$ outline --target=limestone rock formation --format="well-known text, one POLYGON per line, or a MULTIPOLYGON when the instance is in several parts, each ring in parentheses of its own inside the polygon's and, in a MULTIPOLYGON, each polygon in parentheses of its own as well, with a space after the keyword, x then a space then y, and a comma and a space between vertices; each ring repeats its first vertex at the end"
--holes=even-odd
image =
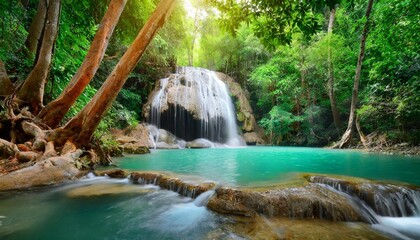
POLYGON ((153 148, 154 144, 149 135, 149 130, 145 124, 138 124, 138 125, 121 130, 116 129, 110 130, 113 137, 119 144, 119 146, 124 152, 132 154, 141 154, 150 153, 149 148, 153 148))
POLYGON ((261 214, 271 217, 287 217, 300 219, 305 218, 317 218, 338 221, 358 221, 367 222, 367 219, 360 215, 346 199, 340 195, 319 186, 314 184, 303 187, 268 190, 263 192, 255 191, 240 190, 227 188, 220 188, 216 190, 216 195, 209 200, 208 207, 212 210, 218 212, 244 216, 253 216, 257 214, 261 214))

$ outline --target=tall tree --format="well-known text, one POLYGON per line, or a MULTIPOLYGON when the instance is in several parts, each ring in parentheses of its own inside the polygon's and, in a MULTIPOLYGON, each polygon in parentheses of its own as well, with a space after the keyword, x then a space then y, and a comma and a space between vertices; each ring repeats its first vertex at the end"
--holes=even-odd
POLYGON ((45 24, 46 16, 47 12, 48 0, 39 0, 38 7, 35 15, 32 20, 30 27, 28 31, 28 35, 25 42, 25 45, 27 49, 30 54, 35 54, 37 50, 39 42, 40 42, 42 34, 42 31, 45 24))
POLYGON ((328 30, 328 63, 328 80, 327 84, 328 94, 330 101, 331 108, 333 116, 334 124, 337 130, 339 130, 341 125, 340 117, 334 92, 334 74, 332 57, 331 38, 333 31, 333 27, 336 11, 336 7, 334 6, 330 11, 329 17, 328 30))
POLYGON ((17 94, 20 104, 18 105, 28 105, 34 114, 36 114, 41 110, 45 84, 46 84, 51 65, 53 54, 54 46, 58 31, 59 20, 60 12, 61 0, 50 0, 48 4, 42 39, 38 56, 34 67, 19 90, 17 94))
POLYGON ((137 64, 150 42, 158 31, 163 25, 170 14, 175 4, 176 0, 161 0, 155 10, 141 30, 132 44, 127 50, 106 80, 102 86, 88 104, 73 118, 63 127, 58 129, 51 136, 57 140, 71 138, 81 146, 85 146, 89 143, 91 138, 101 119, 110 107, 112 103, 115 99, 131 72, 137 64))
POLYGON ((365 22, 361 38, 360 46, 360 50, 357 62, 357 65, 355 73, 354 83, 352 95, 352 99, 348 124, 347 128, 340 141, 334 144, 333 148, 342 148, 348 146, 351 141, 354 130, 356 118, 355 116, 356 112, 355 111, 358 100, 359 83, 360 79, 363 60, 365 52, 365 46, 369 31, 370 21, 369 21, 373 5, 374 0, 369 0, 365 16, 365 22))
POLYGON ((97 32, 93 40, 89 50, 82 64, 79 68, 77 72, 63 91, 58 98, 51 102, 44 108, 40 112, 37 117, 52 128, 57 127, 60 122, 94 76, 103 58, 111 36, 125 6, 127 0, 112 0, 109 5, 107 11, 104 16, 97 32))

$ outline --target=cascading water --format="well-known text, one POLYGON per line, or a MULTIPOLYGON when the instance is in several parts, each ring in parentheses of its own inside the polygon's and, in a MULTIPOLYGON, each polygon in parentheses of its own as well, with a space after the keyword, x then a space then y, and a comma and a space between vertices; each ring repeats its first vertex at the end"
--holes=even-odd
POLYGON ((215 72, 205 69, 189 67, 180 67, 177 73, 160 80, 160 88, 152 98, 149 117, 149 123, 172 133, 177 137, 186 141, 190 141, 197 140, 203 144, 207 143, 204 139, 231 146, 242 146, 246 144, 240 135, 237 132, 235 110, 229 94, 228 88, 224 82, 218 78, 215 72))
POLYGON ((312 176, 310 181, 322 186, 347 198, 350 203, 360 212, 367 222, 371 223, 374 228, 388 235, 394 239, 420 239, 420 189, 412 189, 400 186, 396 186, 389 184, 384 184, 364 183, 357 187, 348 184, 344 181, 326 177, 312 176))

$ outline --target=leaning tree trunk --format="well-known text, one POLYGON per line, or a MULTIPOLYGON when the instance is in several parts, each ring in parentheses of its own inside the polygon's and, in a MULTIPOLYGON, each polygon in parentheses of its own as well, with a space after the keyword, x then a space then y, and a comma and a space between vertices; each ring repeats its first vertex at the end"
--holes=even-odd
POLYGON ((14 91, 14 87, 7 74, 7 72, 4 63, 3 63, 0 58, 0 87, 1 85, 0 92, 0 96, 6 96, 12 94, 14 91))
POLYGON ((42 32, 44 25, 46 17, 47 12, 48 0, 39 0, 37 11, 32 21, 29 29, 27 38, 25 42, 25 45, 27 49, 30 54, 34 54, 36 53, 39 42, 41 39, 42 32))
POLYGON ((162 27, 174 6, 176 1, 174 0, 161 0, 155 10, 141 30, 132 44, 122 57, 112 72, 102 86, 88 104, 73 118, 62 128, 58 129, 50 136, 60 143, 61 139, 68 137, 74 139, 77 144, 81 146, 87 146, 102 117, 110 107, 127 79, 130 73, 138 63, 146 48, 156 34, 160 27, 162 27))
POLYGON ((334 21, 335 17, 336 9, 335 7, 331 9, 329 18, 328 31, 328 58, 327 63, 328 61, 328 83, 327 81, 328 94, 330 101, 334 124, 337 130, 338 131, 339 131, 341 124, 340 118, 334 91, 334 74, 333 69, 332 54, 331 41, 333 26, 334 21))
POLYGON ((121 14, 126 4, 127 0, 112 0, 104 16, 97 32, 93 40, 89 50, 82 64, 67 86, 63 91, 58 98, 51 102, 38 114, 37 118, 41 119, 44 123, 53 128, 57 127, 60 122, 94 76, 103 58, 111 36, 121 14))
POLYGON ((351 141, 352 135, 354 130, 355 122, 355 111, 358 99, 359 82, 361 73, 362 64, 364 56, 365 50, 365 45, 369 30, 369 19, 371 12, 373 4, 373 0, 369 0, 366 12, 366 22, 363 29, 360 46, 360 52, 358 58, 356 70, 355 75, 353 91, 352 95, 352 99, 348 124, 348 126, 340 141, 335 144, 332 148, 340 148, 347 147, 351 141))
POLYGON ((21 87, 17 94, 18 99, 22 101, 18 105, 26 105, 30 106, 33 113, 37 114, 42 107, 42 101, 44 92, 44 88, 47 80, 51 65, 54 46, 58 31, 61 0, 50 0, 49 2, 40 50, 38 59, 33 69, 21 87))

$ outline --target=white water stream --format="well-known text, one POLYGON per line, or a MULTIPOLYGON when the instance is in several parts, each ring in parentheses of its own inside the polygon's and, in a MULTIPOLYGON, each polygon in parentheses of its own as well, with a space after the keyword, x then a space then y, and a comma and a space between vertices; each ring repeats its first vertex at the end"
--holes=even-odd
MULTIPOLYGON (((245 142, 238 133, 238 128, 236 122, 235 109, 231 99, 227 85, 222 80, 218 78, 216 73, 207 69, 188 67, 180 67, 177 73, 160 80, 160 87, 153 97, 151 104, 149 120, 150 124, 157 126, 157 128, 164 128, 179 138, 194 138, 199 144, 212 147, 224 145, 229 146, 244 146, 245 142)), ((190 141, 194 139, 184 139, 190 141)))

